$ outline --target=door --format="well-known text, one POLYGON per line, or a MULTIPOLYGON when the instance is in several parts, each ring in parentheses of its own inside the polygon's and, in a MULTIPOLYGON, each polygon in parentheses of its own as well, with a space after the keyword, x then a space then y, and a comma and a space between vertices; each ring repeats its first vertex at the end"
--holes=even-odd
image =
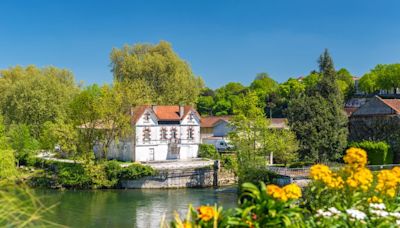
POLYGON ((155 159, 154 148, 149 148, 149 159, 150 161, 154 161, 155 159))

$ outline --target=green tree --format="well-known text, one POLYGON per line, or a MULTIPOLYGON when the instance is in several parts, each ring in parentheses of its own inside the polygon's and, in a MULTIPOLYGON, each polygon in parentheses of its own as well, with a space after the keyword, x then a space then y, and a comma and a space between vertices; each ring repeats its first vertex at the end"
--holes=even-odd
POLYGON ((240 99, 240 95, 243 95, 246 91, 246 87, 244 86, 240 83, 235 82, 231 82, 215 90, 215 95, 214 99, 215 103, 213 107, 213 114, 217 116, 224 115, 232 115, 234 106, 238 103, 240 99))
POLYGON ((28 126, 24 124, 14 124, 10 126, 10 129, 8 133, 8 137, 10 144, 11 148, 15 151, 15 156, 19 164, 27 164, 33 157, 39 148, 39 142, 32 136, 30 132, 31 132, 28 126))
POLYGON ((372 72, 365 74, 364 76, 360 78, 359 82, 359 86, 360 90, 366 93, 372 93, 376 92, 379 88, 377 84, 377 80, 378 76, 376 73, 372 72))
POLYGON ((292 131, 284 129, 269 129, 270 133, 266 134, 266 140, 268 143, 267 148, 266 146, 268 154, 273 154, 273 158, 275 162, 280 163, 287 164, 294 161, 298 159, 298 154, 299 144, 297 140, 296 135, 292 131))
POLYGON ((290 78, 287 81, 279 85, 279 93, 282 98, 286 100, 290 100, 292 98, 296 98, 305 91, 305 84, 296 79, 290 78))
POLYGON ((56 122, 46 122, 43 127, 43 129, 40 136, 40 140, 41 148, 53 151, 57 145, 59 146, 61 151, 67 155, 75 155, 77 150, 78 138, 78 134, 77 130, 73 124, 66 123, 62 120, 56 120, 56 122))
POLYGON ((212 112, 214 104, 214 100, 212 96, 201 96, 198 98, 197 105, 197 111, 202 115, 212 115, 212 112))
POLYGON ((3 118, 4 117, 0 116, 0 180, 13 178, 17 174, 15 156, 14 157, 14 152, 11 148, 7 141, 7 139, 5 127, 3 123, 3 118))
POLYGON ((188 63, 181 59, 173 50, 170 44, 162 40, 158 45, 142 44, 138 44, 131 46, 127 45, 120 49, 114 48, 111 53, 111 60, 112 70, 115 80, 121 82, 134 82, 137 80, 145 81, 147 86, 151 88, 155 95, 152 101, 161 104, 194 104, 203 87, 203 82, 201 78, 194 75, 188 63))
POLYGON ((29 125, 31 131, 34 137, 38 138, 42 127, 45 122, 65 118, 67 115, 68 105, 72 98, 78 91, 72 73, 66 70, 53 67, 48 67, 40 69, 34 66, 29 66, 25 68, 19 66, 9 69, 0 71, 0 111, 4 116, 6 124, 9 125, 12 123, 29 125))
POLYGON ((308 89, 307 94, 290 101, 287 113, 290 128, 295 132, 297 137, 300 142, 300 154, 301 158, 313 161, 322 161, 335 160, 341 157, 343 151, 347 143, 347 118, 342 109, 344 104, 342 95, 338 87, 333 62, 327 50, 320 56, 319 62, 320 72, 322 77, 315 87, 308 89))

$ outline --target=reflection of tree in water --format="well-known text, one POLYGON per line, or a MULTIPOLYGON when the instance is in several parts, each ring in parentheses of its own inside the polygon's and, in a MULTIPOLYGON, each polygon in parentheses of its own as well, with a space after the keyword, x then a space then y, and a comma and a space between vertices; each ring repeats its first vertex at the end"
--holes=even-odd
POLYGON ((205 204, 213 204, 220 201, 226 207, 234 207, 236 200, 236 194, 227 192, 209 188, 211 189, 185 189, 163 190, 108 190, 86 191, 52 191, 48 190, 37 193, 40 196, 44 196, 46 200, 49 204, 59 203, 48 219, 70 227, 158 227, 163 214, 166 214, 167 218, 171 219, 175 210, 182 215, 186 215, 189 203, 196 207, 205 204))

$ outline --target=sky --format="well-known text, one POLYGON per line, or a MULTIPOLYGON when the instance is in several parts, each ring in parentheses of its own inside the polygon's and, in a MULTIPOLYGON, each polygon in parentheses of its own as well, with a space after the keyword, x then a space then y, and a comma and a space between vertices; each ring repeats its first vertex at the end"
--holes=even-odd
POLYGON ((125 1, 51 0, 1 0, 0 5, 0 69, 4 69, 17 65, 26 66, 32 64, 42 67, 50 65, 71 70, 78 81, 84 81, 86 85, 94 83, 102 84, 112 82, 109 54, 113 48, 121 48, 124 44, 147 43, 158 43, 161 39, 170 42, 178 55, 190 64, 194 73, 202 77, 209 88, 217 88, 231 81, 240 82, 247 86, 254 79, 257 73, 266 72, 278 82, 284 82, 290 77, 302 76, 317 68, 317 58, 325 48, 329 49, 337 69, 344 67, 357 76, 361 76, 380 63, 391 63, 400 62, 400 1, 394 0, 358 0, 317 0, 265 0, 261 1, 229 0, 222 1, 212 0, 125 1))

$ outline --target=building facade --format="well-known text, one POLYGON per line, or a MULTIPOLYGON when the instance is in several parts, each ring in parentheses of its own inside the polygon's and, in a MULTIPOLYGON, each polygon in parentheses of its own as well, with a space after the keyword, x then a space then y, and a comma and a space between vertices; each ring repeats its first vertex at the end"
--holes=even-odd
POLYGON ((117 143, 113 143, 108 153, 108 158, 126 161, 136 161, 140 162, 174 160, 184 160, 198 157, 198 149, 200 142, 200 116, 195 109, 190 106, 139 106, 131 110, 131 122, 134 132, 132 136, 117 143))

